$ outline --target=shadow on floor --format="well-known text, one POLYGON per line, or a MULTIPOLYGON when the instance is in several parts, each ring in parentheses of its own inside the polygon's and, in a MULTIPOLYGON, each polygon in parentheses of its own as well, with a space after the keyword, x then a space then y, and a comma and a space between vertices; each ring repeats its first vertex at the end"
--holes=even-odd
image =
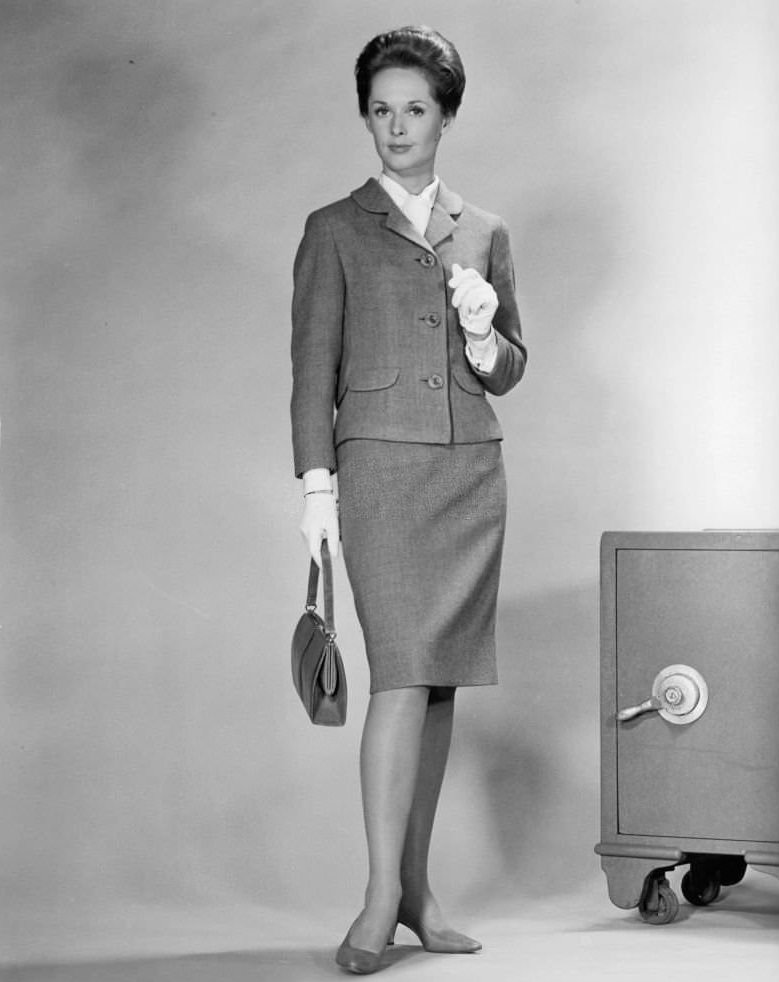
MULTIPOLYGON (((667 930, 691 921, 691 926, 712 929, 719 928, 734 931, 741 929, 776 929, 779 912, 779 885, 773 879, 757 877, 751 870, 748 874, 752 879, 731 887, 724 888, 718 900, 707 906, 699 907, 690 905, 683 901, 678 882, 682 876, 677 869, 669 879, 681 902, 679 914, 671 925, 652 926, 652 930, 667 930)), ((584 929, 588 931, 644 930, 648 927, 635 909, 620 911, 615 908, 615 916, 588 924, 584 929)))
MULTIPOLYGON (((0 982, 215 982, 311 982, 312 978, 346 978, 345 974, 334 962, 335 948, 294 948, 290 947, 238 952, 64 964, 41 964, 0 968, 0 982)), ((411 946, 396 945, 384 955, 383 965, 388 968, 424 955, 422 949, 411 946)))

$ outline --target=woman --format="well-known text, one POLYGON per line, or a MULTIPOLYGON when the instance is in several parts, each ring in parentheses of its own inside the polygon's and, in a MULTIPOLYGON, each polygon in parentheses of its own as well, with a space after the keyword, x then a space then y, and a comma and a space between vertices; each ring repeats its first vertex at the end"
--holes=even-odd
POLYGON ((482 945, 448 926, 428 883, 427 864, 432 826, 449 751, 456 687, 496 683, 494 624, 506 505, 500 426, 484 394, 503 395, 522 378, 526 358, 514 294, 514 277, 506 227, 501 220, 466 204, 435 176, 436 151, 459 109, 466 77, 454 46, 432 29, 407 27, 377 36, 362 50, 355 68, 359 107, 381 162, 381 173, 346 198, 310 214, 295 262, 292 351, 293 371, 292 422, 295 469, 303 481, 304 507, 301 531, 315 560, 325 536, 332 554, 337 554, 340 537, 370 664, 371 693, 361 746, 361 781, 369 863, 365 905, 335 956, 339 965, 360 975, 375 971, 398 922, 410 927, 429 951, 471 953, 482 945), (341 523, 332 481, 337 471, 341 523))

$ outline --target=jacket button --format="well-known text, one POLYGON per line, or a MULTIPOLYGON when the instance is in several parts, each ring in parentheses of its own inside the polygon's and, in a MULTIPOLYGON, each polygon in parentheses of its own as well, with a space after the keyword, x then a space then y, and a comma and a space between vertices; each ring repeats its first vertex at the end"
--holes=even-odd
POLYGON ((440 315, 436 313, 432 312, 427 315, 423 319, 426 324, 431 327, 436 327, 440 325, 441 321, 440 315))
POLYGON ((436 263, 436 259, 434 255, 430 253, 426 253, 422 255, 419 261, 423 267, 428 268, 434 267, 436 263))
POLYGON ((428 386, 432 389, 441 389, 444 385, 444 380, 440 374, 434 374, 428 377, 427 382, 428 386))

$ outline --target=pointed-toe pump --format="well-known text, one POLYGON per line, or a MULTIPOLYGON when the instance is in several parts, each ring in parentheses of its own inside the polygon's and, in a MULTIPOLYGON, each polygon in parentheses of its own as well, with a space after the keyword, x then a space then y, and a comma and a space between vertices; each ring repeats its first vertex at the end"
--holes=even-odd
MULTIPOLYGON (((482 950, 481 942, 450 929, 440 932, 428 931, 407 919, 399 918, 398 923, 408 928, 417 936, 425 950, 432 953, 472 954, 482 950)), ((394 935, 390 942, 394 942, 394 935)))
POLYGON ((336 963, 344 969, 355 974, 365 975, 374 973, 380 968, 382 952, 377 953, 369 950, 356 948, 351 945, 350 936, 348 933, 336 953, 336 963))

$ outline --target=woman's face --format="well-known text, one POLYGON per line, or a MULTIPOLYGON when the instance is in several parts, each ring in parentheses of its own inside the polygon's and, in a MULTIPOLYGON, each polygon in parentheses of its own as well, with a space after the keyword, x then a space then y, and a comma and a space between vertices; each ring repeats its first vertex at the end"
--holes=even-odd
POLYGON ((368 114, 365 118, 367 128, 371 133, 385 173, 413 193, 420 191, 433 180, 436 151, 441 134, 451 124, 451 117, 445 117, 433 94, 427 78, 415 69, 391 67, 381 70, 373 77, 368 103, 368 114))

